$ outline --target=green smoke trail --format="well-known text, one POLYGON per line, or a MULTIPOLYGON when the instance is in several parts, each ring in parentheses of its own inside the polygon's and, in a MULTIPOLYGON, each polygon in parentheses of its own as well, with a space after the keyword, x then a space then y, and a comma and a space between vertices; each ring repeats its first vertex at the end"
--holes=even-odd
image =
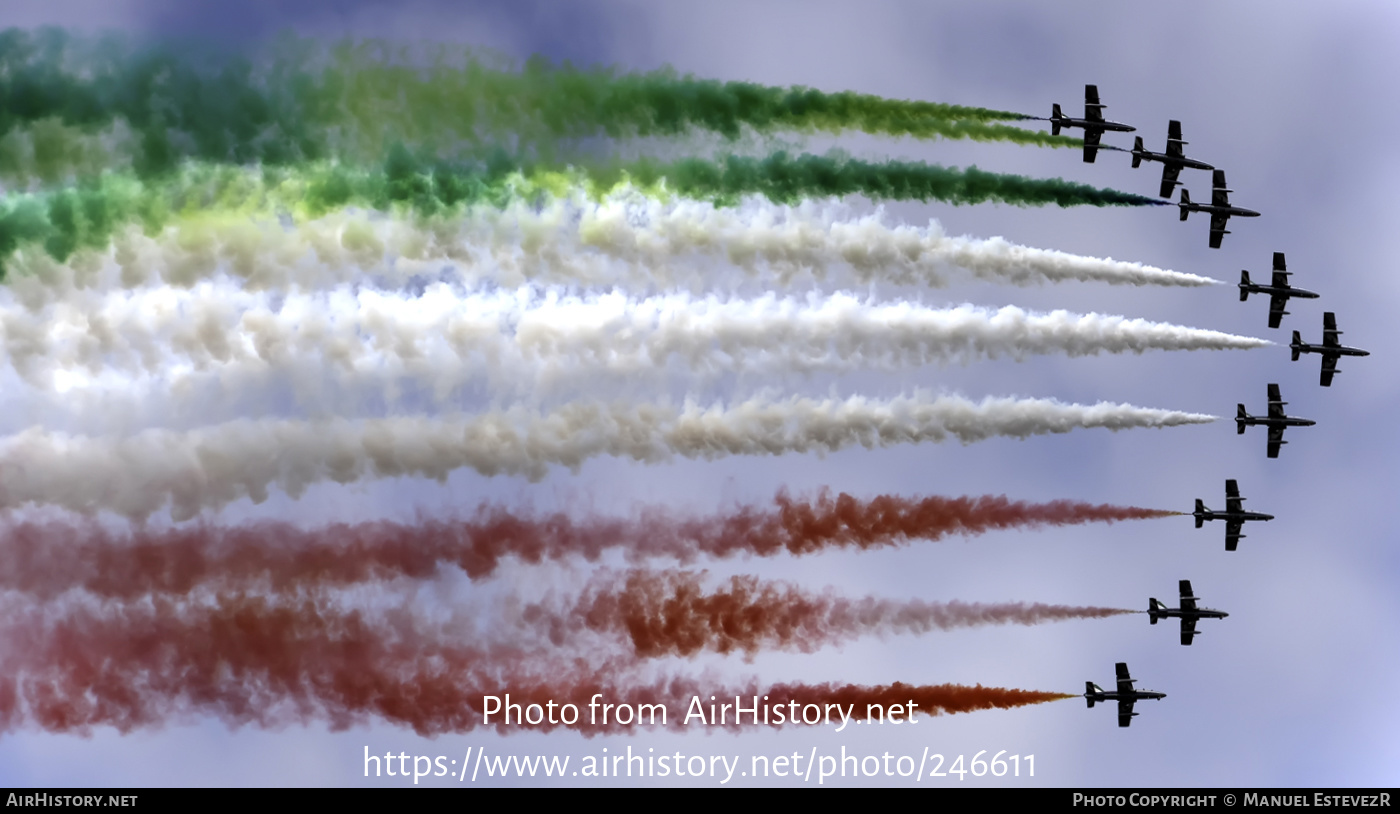
POLYGON ((519 72, 493 70, 473 61, 460 64, 440 51, 429 68, 417 70, 393 65, 395 56, 379 43, 337 48, 335 67, 323 74, 323 86, 336 96, 330 106, 348 113, 361 132, 371 132, 398 98, 394 136, 415 143, 430 142, 446 116, 457 119, 449 125, 457 137, 466 137, 478 126, 516 134, 539 130, 555 140, 583 136, 676 136, 697 128, 737 139, 745 126, 761 133, 784 131, 837 133, 854 130, 880 135, 922 138, 961 138, 1066 147, 1082 146, 1081 140, 993 123, 1033 118, 1012 112, 928 102, 899 100, 851 92, 827 93, 804 87, 781 88, 742 82, 722 82, 678 75, 672 68, 641 74, 620 73, 615 69, 580 70, 568 65, 556 67, 536 56, 519 72))
POLYGON ((7 196, 0 204, 0 272, 6 258, 22 246, 37 245, 60 263, 82 248, 106 248, 119 225, 138 222, 151 234, 173 220, 287 214, 297 218, 315 217, 349 205, 381 211, 405 211, 421 217, 448 215, 479 205, 502 206, 513 200, 533 200, 584 193, 597 200, 626 184, 655 197, 684 196, 731 206, 747 195, 760 195, 782 204, 807 198, 859 194, 875 200, 937 200, 955 204, 998 202, 1021 206, 1056 205, 1160 205, 1157 199, 1055 179, 1042 179, 910 162, 866 162, 839 155, 792 157, 780 152, 762 158, 729 156, 717 161, 686 159, 669 164, 648 160, 557 170, 544 165, 522 166, 502 153, 471 166, 417 157, 401 145, 391 149, 381 169, 367 171, 324 162, 299 169, 251 170, 228 165, 184 165, 175 173, 144 180, 132 174, 110 173, 51 194, 7 196))
POLYGON ((326 45, 285 37, 255 61, 169 45, 137 48, 116 39, 84 40, 53 28, 31 33, 14 28, 0 33, 0 138, 22 131, 37 153, 48 143, 29 132, 37 126, 92 135, 119 122, 131 133, 121 147, 130 153, 128 163, 144 177, 169 172, 183 159, 279 166, 329 158, 358 163, 381 161, 390 145, 402 142, 443 157, 471 157, 500 146, 546 158, 556 157, 560 144, 593 137, 677 136, 703 129, 734 139, 747 127, 759 133, 863 131, 877 135, 1010 141, 1023 144, 1076 147, 1080 140, 996 123, 1027 118, 1017 113, 860 94, 699 79, 669 70, 630 74, 611 69, 579 69, 532 58, 520 71, 461 48, 407 49, 378 42, 326 45))
POLYGON ((839 156, 790 155, 780 151, 766 157, 728 156, 717 162, 689 158, 668 164, 643 161, 596 174, 595 183, 602 182, 611 174, 628 177, 645 188, 665 188, 683 196, 709 199, 721 204, 733 204, 746 195, 762 195, 777 203, 793 203, 808 197, 860 194, 875 200, 936 200, 959 205, 994 202, 1025 206, 1055 205, 1134 206, 1162 204, 1156 199, 1067 181, 988 172, 971 167, 965 169, 902 161, 872 163, 839 156))

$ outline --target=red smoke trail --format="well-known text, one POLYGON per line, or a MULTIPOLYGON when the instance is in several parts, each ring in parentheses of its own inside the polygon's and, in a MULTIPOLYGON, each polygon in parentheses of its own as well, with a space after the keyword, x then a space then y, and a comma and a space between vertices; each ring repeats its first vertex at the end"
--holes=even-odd
POLYGON ((1051 701, 1079 697, 1073 694, 965 685, 909 685, 897 682, 890 685, 877 686, 841 685, 776 685, 766 692, 773 699, 790 699, 800 703, 852 705, 856 714, 865 714, 869 705, 880 705, 887 710, 898 704, 913 703, 915 707, 930 715, 948 714, 990 709, 1008 709, 1051 701))
POLYGON ((493 726, 501 732, 572 728, 588 734, 635 731, 640 704, 664 704, 664 726, 673 729, 742 728, 830 718, 829 704, 847 705, 858 718, 871 714, 866 705, 910 705, 930 715, 1012 707, 1075 696, 989 687, 884 685, 878 686, 785 684, 762 689, 752 682, 745 689, 711 687, 689 678, 642 683, 553 655, 531 663, 516 653, 494 653, 446 644, 420 632, 410 619, 374 619, 307 601, 280 605, 245 596, 222 596, 213 604, 174 603, 164 600, 6 614, 0 649, 0 732, 33 724, 52 732, 85 732, 102 725, 123 731, 166 724, 197 715, 210 715, 232 725, 276 726, 325 719, 338 729, 377 717, 427 735, 493 726), (763 718, 711 720, 712 704, 728 703, 737 696, 745 707, 763 699, 763 718), (524 722, 504 721, 507 697, 524 722), (573 704, 573 721, 567 721, 565 704, 573 704), (485 719, 496 698, 495 718, 485 719), (706 716, 685 718, 698 709, 706 716))
POLYGON ((993 624, 1032 625, 1047 621, 1105 617, 1136 612, 1123 609, 1042 604, 893 601, 868 597, 858 600, 807 592, 794 585, 760 580, 751 576, 734 576, 720 589, 706 594, 699 574, 674 571, 631 571, 624 580, 605 580, 590 587, 576 604, 565 613, 547 613, 538 605, 526 610, 525 621, 547 627, 554 642, 562 642, 570 628, 627 634, 638 657, 688 656, 707 650, 728 653, 739 649, 750 654, 766 648, 788 648, 808 652, 836 640, 871 633, 906 632, 916 633, 993 624))
POLYGON ((843 547, 866 549, 902 545, 916 539, 935 540, 950 534, 976 535, 990 530, 1164 517, 1176 512, 1065 501, 1026 503, 993 496, 949 498, 881 496, 867 500, 824 492, 808 502, 779 493, 772 508, 744 507, 700 517, 679 516, 660 508, 645 509, 636 520, 514 513, 498 505, 482 505, 471 519, 413 523, 372 522, 307 530, 286 523, 264 522, 229 528, 203 525, 115 534, 94 524, 21 523, 0 531, 0 586, 48 597, 78 587, 103 596, 130 598, 150 592, 183 594, 200 585, 229 586, 255 581, 279 590, 299 584, 338 585, 402 577, 429 578, 443 565, 455 565, 474 579, 492 574, 502 557, 515 556, 530 564, 575 555, 595 562, 606 549, 623 549, 632 557, 672 557, 687 563, 701 556, 802 554, 843 547))

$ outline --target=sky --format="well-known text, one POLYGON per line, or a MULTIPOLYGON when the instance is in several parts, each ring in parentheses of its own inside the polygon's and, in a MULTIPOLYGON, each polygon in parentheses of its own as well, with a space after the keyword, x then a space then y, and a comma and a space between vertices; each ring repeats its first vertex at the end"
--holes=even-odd
MULTIPOLYGON (((1263 298, 1240 303, 1233 286, 1179 289, 1070 283, 1025 288, 965 282, 943 289, 874 289, 880 299, 1113 313, 1262 337, 1282 344, 1259 350, 1034 358, 809 377, 797 392, 892 396, 912 389, 1130 403, 1221 415, 1213 425, 1116 432, 1092 429, 1027 438, 647 465, 603 457, 535 481, 457 471, 444 482, 406 478, 236 503, 209 519, 283 518, 304 522, 443 514, 492 498, 623 512, 642 503, 705 511, 826 488, 862 496, 1000 494, 1023 500, 1071 499, 1189 511, 1198 497, 1219 508, 1225 478, 1238 479, 1249 509, 1276 514, 1273 523, 1249 525, 1237 552, 1224 552, 1221 523, 1194 529, 1190 517, 983 535, 871 552, 702 563, 715 576, 750 573, 856 598, 1044 602, 1146 609, 1149 595, 1176 606, 1176 581, 1189 578, 1204 605, 1231 613, 1182 648, 1172 622, 1150 626, 1144 615, 856 639, 813 651, 669 660, 662 667, 709 680, 961 683, 1080 693, 1086 680, 1110 686, 1115 662, 1128 662, 1139 687, 1168 693, 1164 700, 1140 702, 1131 728, 1117 728, 1114 712, 1073 699, 1016 709, 922 718, 918 725, 833 732, 823 728, 711 733, 643 732, 587 738, 571 732, 423 736, 380 721, 335 731, 326 720, 264 729, 198 716, 125 733, 102 727, 85 736, 21 730, 0 735, 0 784, 25 786, 268 785, 413 785, 413 778, 365 777, 364 753, 461 757, 468 754, 597 756, 625 751, 702 755, 851 754, 1034 755, 1034 777, 925 778, 922 784, 990 786, 1396 786, 1400 708, 1389 680, 1400 668, 1400 563, 1389 499, 1397 484, 1393 313, 1400 292, 1390 234, 1400 173, 1394 83, 1399 12, 1391 3, 1177 3, 1169 7, 1001 2, 895 3, 296 3, 123 2, 17 1, 0 10, 0 27, 52 25, 252 47, 286 29, 317 38, 380 36, 407 43, 438 41, 638 72, 667 66, 701 77, 964 104, 1048 116, 1052 102, 1082 116, 1084 84, 1097 84, 1109 119, 1135 124, 1149 149, 1163 150, 1168 119, 1181 120, 1189 154, 1226 170, 1235 204, 1261 211, 1259 219, 1233 219, 1221 249, 1207 247, 1207 216, 1178 222, 1175 208, 1032 208, 886 203, 887 220, 1092 256, 1131 260, 1235 283, 1242 268, 1266 278, 1273 252, 1286 252, 1293 284, 1321 293, 1320 300, 1294 301, 1281 329, 1269 330, 1263 298), (1289 332, 1319 342, 1323 310, 1336 311, 1344 342, 1371 350, 1369 359, 1343 359, 1333 387, 1319 388, 1316 357, 1289 361, 1289 332), (1234 433, 1234 404, 1262 413, 1267 383, 1279 383, 1290 414, 1316 419, 1316 427, 1291 429, 1279 459, 1266 459, 1263 429, 1234 433)), ((1161 167, 1131 168, 1127 155, 1104 151, 1089 165, 1074 151, 989 143, 879 139, 861 135, 808 139, 809 148, 1054 177, 1152 196, 1161 167)), ((586 565, 508 566, 488 585, 434 585, 413 601, 474 601, 494 590, 534 597, 589 573, 586 565)), ((718 785, 713 778, 570 778, 478 778, 477 785, 718 785)), ((1209 175, 1188 169, 1181 175, 1194 200, 1208 199, 1209 175)), ((893 785, 911 781, 881 776, 827 780, 828 784, 893 785)), ((799 778, 734 778, 729 785, 804 785, 799 778)), ((1131 135, 1106 134, 1104 143, 1131 148, 1131 135)), ((465 785, 454 777, 427 777, 418 784, 465 785)), ((869 201, 849 200, 853 213, 872 211, 869 201)), ((724 381, 704 393, 726 396, 724 381)))

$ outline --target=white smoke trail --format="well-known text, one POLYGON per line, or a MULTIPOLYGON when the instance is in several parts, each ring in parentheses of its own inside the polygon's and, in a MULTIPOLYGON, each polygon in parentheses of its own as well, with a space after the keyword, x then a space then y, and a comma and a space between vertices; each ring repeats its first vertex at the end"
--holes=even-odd
POLYGON ((835 285, 883 283, 941 288, 960 273, 991 282, 1018 285, 1079 281, 1127 285, 1196 286, 1220 284, 1211 278, 1134 263, 1021 246, 999 238, 949 237, 934 220, 925 228, 889 224, 882 210, 858 217, 841 204, 817 203, 783 206, 755 198, 734 209, 683 199, 667 203, 624 191, 595 204, 575 195, 533 207, 518 203, 500 210, 483 206, 452 218, 418 219, 347 210, 296 225, 211 215, 181 221, 152 238, 134 227, 119 231, 112 250, 61 266, 33 247, 9 258, 7 282, 28 304, 42 303, 87 286, 107 289, 166 284, 183 287, 224 272, 254 289, 320 288, 358 280, 392 288, 441 279, 468 286, 537 284, 660 290, 671 288, 702 290, 756 280, 766 285, 817 282, 835 285))
POLYGON ((692 378, 734 372, 773 375, 895 367, 1059 352, 1072 356, 1161 350, 1244 349, 1270 345, 1267 340, 1123 317, 1058 311, 1037 315, 1012 306, 994 310, 969 305, 939 310, 908 302, 877 304, 848 294, 744 300, 674 294, 637 299, 618 293, 581 297, 529 290, 468 294, 441 283, 417 296, 363 289, 285 295, 246 291, 224 280, 184 290, 165 288, 77 296, 35 312, 21 306, 0 306, 0 345, 18 372, 36 386, 66 390, 95 374, 126 383, 133 373, 176 386, 187 377, 207 373, 250 384, 260 376, 284 379, 322 369, 344 387, 392 390, 406 379, 443 399, 466 383, 486 379, 498 397, 654 382, 675 362, 692 378))
POLYGON ((653 464, 679 457, 711 460, 721 456, 829 452, 857 445, 869 448, 956 439, 966 444, 996 436, 1024 437, 1088 427, 1119 429, 1207 423, 1215 416, 1107 403, 1079 405, 1044 399, 987 398, 977 403, 963 397, 918 394, 887 399, 754 398, 731 406, 610 404, 577 401, 545 413, 519 407, 455 419, 407 417, 354 421, 339 418, 319 421, 242 420, 187 432, 149 430, 123 437, 78 437, 32 428, 0 442, 0 510, 36 502, 88 513, 104 509, 139 520, 168 506, 177 520, 245 498, 261 503, 274 485, 294 498, 317 482, 348 483, 374 477, 418 476, 444 480, 451 471, 467 467, 485 475, 520 475, 539 480, 555 464, 575 469, 590 458, 607 454, 653 464))
POLYGON ((645 266, 659 266, 674 258, 699 253, 717 254, 753 275, 767 269, 785 283, 804 273, 822 278, 844 265, 860 283, 879 282, 937 287, 945 284, 947 271, 961 270, 986 281, 1019 285, 1072 281, 1088 281, 1132 285, 1198 286, 1220 284, 1214 279, 1140 264, 1021 246, 999 238, 948 237, 934 220, 925 228, 887 224, 883 211, 852 218, 844 205, 808 202, 795 206, 782 206, 754 197, 735 209, 687 200, 665 203, 640 195, 620 194, 581 214, 578 230, 583 244, 645 266))

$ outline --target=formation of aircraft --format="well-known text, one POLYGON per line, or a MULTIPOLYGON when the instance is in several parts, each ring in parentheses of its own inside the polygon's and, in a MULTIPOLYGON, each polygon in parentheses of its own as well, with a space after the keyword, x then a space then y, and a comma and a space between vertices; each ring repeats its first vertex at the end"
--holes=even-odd
POLYGON ((1195 519, 1196 528, 1200 529, 1205 521, 1222 520, 1226 521, 1226 532, 1225 545, 1227 552, 1236 550, 1238 541, 1246 536, 1241 533, 1243 523, 1247 521, 1266 521, 1274 519, 1273 515, 1256 512, 1244 511, 1242 505, 1245 498, 1241 498, 1236 479, 1226 479, 1226 509, 1222 511, 1212 510, 1205 506, 1202 499, 1195 500, 1196 506, 1193 515, 1195 519))
POLYGON ((1170 119, 1165 153, 1146 150, 1142 137, 1136 137, 1132 151, 1100 143, 1104 132, 1134 132, 1136 128, 1127 124, 1105 120, 1101 112, 1105 106, 1100 102, 1097 85, 1085 85, 1085 115, 1082 119, 1064 116, 1059 104, 1052 104, 1052 114, 1046 121, 1050 121, 1052 134, 1058 135, 1062 128, 1080 128, 1084 130, 1083 161, 1093 163, 1099 147, 1131 153, 1133 168, 1139 167, 1143 161, 1154 161, 1163 164, 1163 172, 1159 193, 1161 197, 1170 198, 1174 189, 1181 184, 1179 177, 1182 168, 1209 170, 1214 171, 1212 197, 1210 204, 1192 202, 1188 191, 1182 187, 1179 204, 1180 219, 1185 222, 1192 211, 1208 212, 1211 216, 1210 248, 1219 248, 1224 235, 1229 233, 1225 227, 1230 217, 1256 217, 1261 213, 1229 204, 1224 172, 1205 162, 1184 156, 1181 122, 1170 119))
POLYGON ((1136 701, 1150 699, 1157 700, 1166 697, 1165 693, 1143 690, 1134 690, 1133 685, 1136 681, 1130 677, 1126 663, 1120 662, 1115 665, 1116 669, 1117 691, 1106 691, 1094 683, 1087 681, 1085 696, 1088 708, 1093 708, 1095 703, 1104 703, 1117 700, 1119 727, 1128 727, 1132 718, 1139 714, 1132 711, 1136 701))
MULTIPOLYGON (((1185 155, 1181 121, 1169 120, 1165 152, 1148 151, 1141 136, 1135 136, 1132 151, 1101 143, 1104 132, 1135 132, 1135 127, 1103 119, 1097 86, 1085 85, 1085 118, 1066 117, 1056 103, 1050 118, 1052 133, 1058 135, 1063 127, 1084 129, 1083 161, 1093 163, 1099 148, 1131 153, 1133 169, 1148 161, 1163 165, 1159 196, 1170 199, 1176 187, 1181 187, 1178 205, 1180 221, 1187 221, 1193 211, 1210 214, 1209 248, 1220 249, 1230 217, 1258 217, 1261 213, 1231 204, 1224 170, 1185 155), (1212 192, 1209 203, 1193 201, 1180 179, 1182 169, 1212 170, 1212 192)), ((1269 296, 1269 328, 1279 328, 1290 298, 1315 299, 1320 294, 1290 285, 1283 252, 1274 252, 1272 278, 1268 284, 1252 282, 1248 270, 1242 270, 1238 289, 1241 302, 1247 301, 1251 293, 1269 296)), ((1322 344, 1306 343, 1295 329, 1290 346, 1293 362, 1303 354, 1316 353, 1322 357, 1320 386, 1330 387, 1341 356, 1369 356, 1368 350, 1341 345, 1334 312, 1324 312, 1322 344)), ((1278 383, 1268 384, 1268 414, 1259 417, 1249 414, 1242 403, 1237 406, 1236 431, 1243 435, 1247 426, 1260 425, 1268 428, 1267 457, 1277 459, 1286 427, 1316 425, 1314 420, 1286 415, 1278 383)), ((1245 510, 1236 479, 1227 479, 1226 484, 1226 508, 1222 511, 1212 510, 1197 498, 1193 514, 1198 530, 1206 521, 1225 520, 1225 550, 1236 551, 1244 522, 1273 520, 1273 515, 1245 510)), ((1181 644, 1189 646, 1197 632, 1197 620, 1228 617, 1228 613, 1198 606, 1189 580, 1179 580, 1180 606, 1174 609, 1152 596, 1148 610, 1151 625, 1162 619, 1181 619, 1181 644)), ((1118 703, 1120 728, 1129 726, 1136 701, 1166 697, 1163 693, 1135 690, 1126 663, 1116 663, 1117 691, 1109 692, 1087 681, 1085 696, 1088 707, 1114 700, 1118 703)))
POLYGON ((1238 404, 1236 421, 1238 434, 1243 434, 1247 426, 1260 425, 1268 427, 1268 436, 1267 457, 1277 458, 1281 445, 1288 443, 1282 440, 1284 429, 1290 426, 1312 426, 1317 422, 1304 418, 1287 416, 1282 409, 1286 402, 1282 401, 1278 384, 1271 382, 1268 386, 1268 414, 1264 416, 1253 416, 1247 413, 1244 404, 1238 404))
POLYGON ((1052 115, 1048 120, 1051 124, 1052 134, 1059 135, 1061 128, 1080 128, 1085 131, 1083 153, 1084 162, 1093 164, 1104 131, 1133 132, 1137 128, 1121 123, 1104 120, 1101 110, 1106 106, 1100 103, 1096 85, 1085 85, 1085 114, 1083 119, 1068 117, 1063 114, 1059 104, 1052 104, 1052 115))
POLYGON ((1162 618, 1181 618, 1181 644, 1185 646, 1191 645, 1193 637, 1197 633, 1196 624, 1199 619, 1215 618, 1222 619, 1228 617, 1228 613, 1212 609, 1197 606, 1198 597, 1194 596, 1189 580, 1179 580, 1180 608, 1170 608, 1155 598, 1149 598, 1149 611, 1150 623, 1154 625, 1162 618))
POLYGON ((1228 194, 1231 190, 1227 188, 1224 171, 1217 169, 1213 171, 1212 199, 1210 204, 1195 203, 1190 200, 1189 192, 1183 188, 1178 206, 1180 211, 1180 220, 1186 221, 1190 213, 1198 211, 1210 213, 1211 217, 1209 244, 1211 248, 1219 248, 1224 235, 1230 233, 1225 227, 1230 216, 1249 217, 1256 217, 1261 214, 1256 211, 1234 206, 1229 203, 1228 194))
POLYGON ((1256 284, 1251 281, 1247 270, 1242 270, 1239 288, 1241 302, 1247 301, 1249 294, 1254 293, 1270 295, 1269 328, 1279 328, 1282 316, 1288 313, 1285 309, 1289 298, 1301 298, 1312 299, 1320 297, 1317 293, 1303 289, 1292 287, 1288 282, 1289 273, 1286 269, 1284 252, 1274 252, 1273 257, 1273 272, 1271 285, 1256 284))
POLYGON ((1155 161, 1163 164, 1163 172, 1159 195, 1166 198, 1171 198, 1175 187, 1180 183, 1178 179, 1181 168, 1213 170, 1213 166, 1201 161, 1185 157, 1182 148, 1187 143, 1182 138, 1181 123, 1176 120, 1170 120, 1165 154, 1146 150, 1141 136, 1135 137, 1135 146, 1131 152, 1133 169, 1139 167, 1142 161, 1155 161))
POLYGON ((1301 353, 1319 353, 1322 357, 1320 384, 1325 387, 1331 386, 1333 376, 1338 373, 1337 363, 1340 356, 1368 356, 1370 352, 1360 349, 1341 345, 1337 338, 1342 332, 1337 330, 1334 312, 1324 312, 1323 344, 1319 345, 1302 342, 1299 331, 1294 330, 1291 346, 1292 360, 1297 361, 1301 353))

